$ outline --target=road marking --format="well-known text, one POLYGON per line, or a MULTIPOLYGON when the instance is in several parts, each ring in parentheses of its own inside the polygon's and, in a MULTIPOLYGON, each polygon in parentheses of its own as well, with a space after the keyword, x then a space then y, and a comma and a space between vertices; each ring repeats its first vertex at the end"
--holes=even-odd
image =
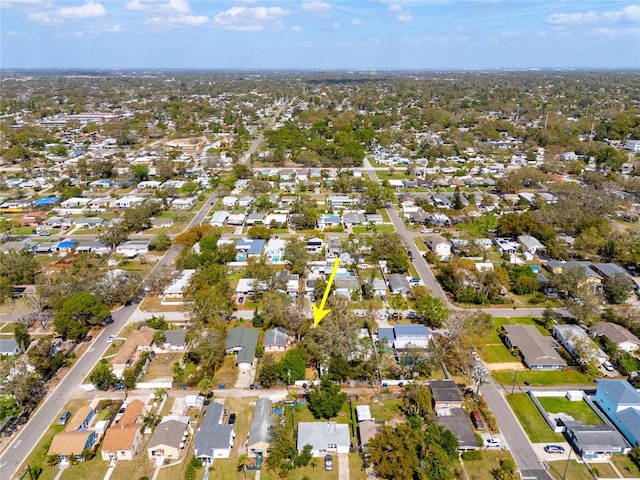
POLYGON ((22 441, 23 440, 18 440, 13 446, 13 448, 17 448, 20 444, 22 441))

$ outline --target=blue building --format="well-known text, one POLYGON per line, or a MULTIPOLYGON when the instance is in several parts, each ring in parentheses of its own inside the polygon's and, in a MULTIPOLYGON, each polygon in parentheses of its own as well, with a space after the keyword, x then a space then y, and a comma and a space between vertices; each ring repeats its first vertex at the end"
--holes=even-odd
POLYGON ((640 446, 640 393, 630 384, 625 380, 621 380, 599 379, 596 394, 594 401, 603 411, 629 442, 633 446, 640 446))

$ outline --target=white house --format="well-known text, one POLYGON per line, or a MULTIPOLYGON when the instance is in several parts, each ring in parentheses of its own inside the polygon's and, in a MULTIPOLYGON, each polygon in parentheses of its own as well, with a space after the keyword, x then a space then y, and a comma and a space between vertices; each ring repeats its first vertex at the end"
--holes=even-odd
POLYGON ((439 235, 435 235, 428 238, 427 243, 429 248, 436 256, 441 257, 449 257, 451 254, 451 250, 452 246, 450 241, 446 239, 439 235))
POLYGON ((617 344, 619 350, 622 350, 628 352, 634 352, 640 349, 640 339, 623 326, 610 322, 597 322, 590 329, 590 334, 595 337, 603 336, 617 344))
POLYGON ((118 199, 113 203, 116 208, 127 208, 141 204, 145 200, 144 197, 135 196, 131 195, 128 195, 118 199))
POLYGON ((176 304, 175 300, 183 299, 183 294, 184 290, 190 283, 191 279, 195 273, 195 269, 186 269, 181 272, 180 276, 171 283, 163 292, 161 298, 161 304, 167 304, 165 303, 176 304))
POLYGON ((311 445, 313 449, 311 453, 313 457, 323 457, 329 453, 349 453, 351 443, 349 429, 349 425, 340 423, 330 422, 299 422, 298 427, 297 448, 300 453, 304 449, 305 445, 311 445))
POLYGON ((539 241, 535 237, 528 235, 522 235, 517 237, 518 242, 522 245, 523 251, 524 251, 532 255, 538 254, 542 251, 546 250, 546 247, 539 241))
POLYGON ((234 196, 226 196, 224 197, 223 198, 223 206, 226 208, 231 208, 235 207, 236 204, 238 199, 234 196))
POLYGON ((230 213, 226 211, 220 210, 222 211, 217 211, 213 213, 210 223, 211 226, 215 226, 222 227, 225 223, 230 215, 230 213))
POLYGON ((196 202, 196 197, 189 197, 187 198, 178 198, 174 199, 172 203, 171 202, 172 207, 178 209, 187 210, 192 209, 196 202))
POLYGON ((126 241, 116 247, 116 253, 122 254, 126 257, 132 258, 138 255, 143 255, 148 253, 149 249, 149 241, 126 241))
POLYGON ((556 325, 553 330, 553 335, 575 359, 582 363, 589 363, 598 366, 607 360, 608 356, 592 341, 584 330, 577 325, 569 324, 564 324, 560 325, 556 325))
POLYGON ((640 152, 640 140, 628 140, 625 147, 628 150, 634 152, 640 152))

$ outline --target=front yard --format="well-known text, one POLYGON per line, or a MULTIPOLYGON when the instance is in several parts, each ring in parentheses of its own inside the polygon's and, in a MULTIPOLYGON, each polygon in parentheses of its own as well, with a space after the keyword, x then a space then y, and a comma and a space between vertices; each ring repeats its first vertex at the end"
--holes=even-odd
POLYGON ((564 413, 570 415, 576 420, 588 425, 603 425, 604 423, 593 410, 585 401, 571 401, 564 397, 538 397, 538 400, 544 409, 550 413, 564 413))
POLYGON ((563 435, 553 432, 544 419, 529 396, 524 393, 515 393, 507 396, 507 400, 519 421, 532 443, 543 443, 541 442, 555 443, 564 441, 563 435))
MULTIPOLYGON (((520 387, 526 389, 530 386, 579 385, 593 385, 591 377, 582 373, 577 370, 557 371, 542 371, 520 370, 517 375, 516 387, 520 387)), ((497 370, 492 373, 497 382, 511 386, 514 378, 515 370, 497 370)))

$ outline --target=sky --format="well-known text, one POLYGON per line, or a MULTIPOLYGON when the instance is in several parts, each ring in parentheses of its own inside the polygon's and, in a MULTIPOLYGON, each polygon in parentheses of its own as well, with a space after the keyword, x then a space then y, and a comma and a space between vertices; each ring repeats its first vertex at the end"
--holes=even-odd
POLYGON ((559 68, 640 69, 640 2, 612 0, 310 0, 0 0, 0 68, 215 69, 266 69, 413 70, 559 68))

